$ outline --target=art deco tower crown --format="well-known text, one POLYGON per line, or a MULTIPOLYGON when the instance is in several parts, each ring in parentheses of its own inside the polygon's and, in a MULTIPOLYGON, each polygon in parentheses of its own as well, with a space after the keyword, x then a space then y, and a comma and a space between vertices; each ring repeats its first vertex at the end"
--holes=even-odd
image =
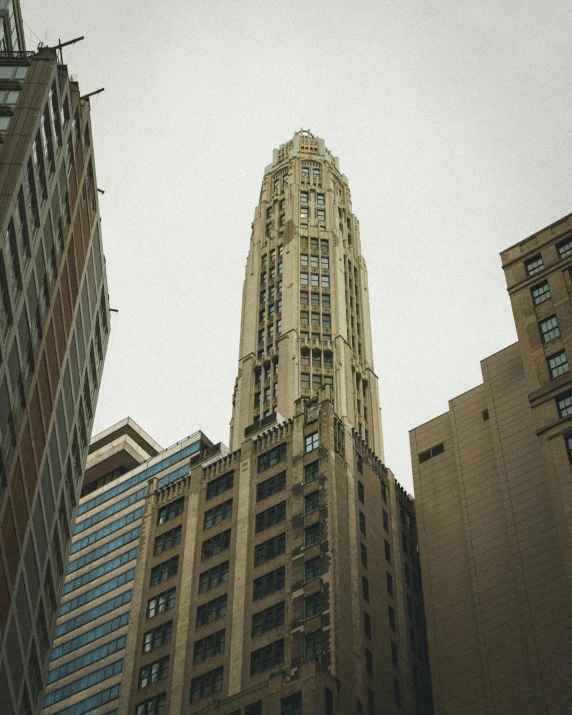
POLYGON ((273 415, 285 419, 293 417, 297 399, 315 395, 322 384, 332 385, 336 413, 364 439, 379 457, 383 456, 377 377, 374 373, 366 265, 361 253, 359 222, 353 214, 347 178, 339 172, 339 161, 327 149, 323 140, 302 129, 288 142, 273 151, 273 163, 266 167, 258 205, 255 211, 243 293, 239 367, 234 394, 230 441, 233 450, 239 447, 249 426, 273 415))

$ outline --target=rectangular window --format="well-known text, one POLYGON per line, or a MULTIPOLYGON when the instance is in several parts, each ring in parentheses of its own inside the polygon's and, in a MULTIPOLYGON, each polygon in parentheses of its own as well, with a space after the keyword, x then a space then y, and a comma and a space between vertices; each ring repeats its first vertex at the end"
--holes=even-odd
MULTIPOLYGON (((260 700, 256 702, 246 706, 244 710, 244 715, 262 715, 262 701, 260 700)), ((241 715, 241 711, 237 710, 232 713, 229 713, 229 715, 241 715)))
POLYGON ((158 515, 157 524, 159 525, 177 517, 184 511, 184 497, 182 497, 162 507, 158 511, 158 515))
POLYGON ((318 269, 319 267, 319 257, 314 255, 312 255, 310 264, 312 268, 314 268, 318 269))
POLYGON ((255 518, 255 533, 259 533, 286 520, 286 501, 283 501, 257 514, 255 518))
POLYGON ((362 594, 365 601, 369 602, 369 584, 368 579, 364 576, 362 576, 362 594))
POLYGON ((542 271, 544 267, 543 260, 541 254, 539 253, 529 259, 524 263, 527 276, 532 276, 542 271))
POLYGON ((555 315, 553 315, 538 322, 541 339, 543 343, 547 343, 560 336, 560 331, 557 319, 555 315))
POLYGON ((317 657, 322 653, 322 633, 321 629, 305 635, 305 658, 310 659, 317 657))
POLYGON ((181 543, 182 525, 180 525, 172 529, 157 537, 154 543, 154 555, 157 555, 181 543))
POLYGON ((298 692, 285 698, 281 699, 281 710, 280 715, 302 715, 302 692, 298 692))
POLYGON ((368 687, 367 692, 367 715, 375 715, 375 696, 373 692, 368 687))
POLYGON ((435 456, 444 452, 444 443, 441 443, 429 449, 422 452, 418 454, 419 464, 430 459, 435 456))
POLYGON ((317 196, 317 204, 320 205, 325 205, 325 195, 321 193, 318 193, 317 196))
POLYGON ((305 582, 308 582, 322 575, 322 566, 321 557, 317 556, 305 562, 305 582))
POLYGON ((286 547, 286 534, 282 533, 256 546, 254 553, 254 565, 258 566, 285 553, 286 547))
POLYGON ((401 695, 400 682, 395 677, 394 679, 394 700, 396 704, 396 705, 401 706, 401 695))
POLYGON ((313 178, 316 179, 320 179, 321 177, 321 169, 319 168, 314 168, 313 171, 313 178))
POLYGON ((309 389, 310 385, 310 374, 308 373, 301 373, 301 387, 304 388, 309 389))
POLYGON ((230 548, 231 530, 229 529, 211 538, 204 541, 202 545, 201 560, 204 561, 230 548))
POLYGON ((319 287, 319 280, 320 276, 318 274, 312 273, 311 276, 311 286, 315 287, 319 287))
POLYGON ((305 619, 309 619, 314 617, 322 612, 322 601, 321 592, 318 592, 306 597, 304 601, 304 614, 305 619))
POLYGON ((325 256, 322 256, 320 261, 322 270, 329 270, 329 258, 325 256))
POLYGON ((359 514, 359 522, 361 534, 362 533, 365 537, 366 533, 366 519, 364 514, 360 511, 359 514))
POLYGON ((266 209, 266 218, 268 219, 272 217, 272 206, 266 209))
POLYGON ((251 659, 250 674, 255 675, 263 672, 269 669, 283 664, 284 660, 284 640, 282 639, 264 647, 254 651, 251 654, 251 659))
POLYGON ((360 482, 362 481, 358 481, 358 498, 361 503, 364 504, 364 488, 363 483, 360 482))
POLYGON ((308 192, 306 191, 301 191, 300 194, 300 199, 301 203, 308 203, 308 192))
POLYGON ((390 544, 386 541, 384 541, 384 547, 385 557, 386 561, 390 563, 391 561, 391 553, 390 544))
POLYGON ((150 580, 150 586, 156 585, 172 577, 177 574, 178 570, 179 556, 176 556, 163 562, 152 568, 150 580))
POLYGON ((279 220, 280 226, 283 226, 285 223, 285 214, 280 214, 279 220))
POLYGON ((304 482, 308 483, 318 478, 319 474, 319 459, 308 464, 304 468, 304 482))
POLYGON ((253 585, 253 601, 259 600, 273 593, 283 589, 285 584, 285 567, 283 566, 262 576, 254 580, 253 585))
MULTIPOLYGON (((135 715, 166 715, 166 693, 162 693, 136 705, 135 715)), ((71 705, 70 710, 72 709, 76 712, 87 712, 87 706, 81 709, 72 707, 71 705)), ((106 699, 101 701, 97 701, 96 705, 101 705, 108 702, 106 699)), ((88 700, 82 702, 92 701, 89 697, 88 700)), ((90 703, 89 709, 91 709, 91 702, 90 703)))
POLYGON ((309 323, 309 312, 307 311, 301 311, 300 316, 300 321, 302 325, 308 325, 309 323))
POLYGON ((330 288, 330 279, 329 275, 322 275, 321 278, 321 284, 322 288, 330 288))
POLYGON ((207 624, 213 622, 226 615, 227 611, 227 594, 222 595, 202 605, 197 608, 196 625, 197 628, 207 624))
POLYGON ((560 394, 556 398, 558 413, 560 418, 566 417, 572 414, 572 391, 568 391, 560 394))
POLYGON ((316 312, 312 312, 311 315, 311 325, 317 327, 321 326, 320 325, 320 313, 316 312))
POLYGON ((554 379, 570 371, 565 351, 562 350, 546 358, 549 372, 551 379, 554 379))
POLYGON ((309 216, 309 208, 305 206, 301 206, 300 209, 300 217, 302 218, 306 218, 306 220, 309 216))
POLYGON ((368 567, 367 548, 364 544, 360 544, 361 561, 362 565, 366 568, 368 567))
POLYGON ((572 255, 572 236, 569 237, 560 242, 556 244, 558 255, 560 259, 563 259, 571 255, 572 255))
POLYGON ((395 632, 396 630, 396 623, 395 612, 394 608, 390 605, 388 605, 388 609, 389 625, 391 629, 395 632))
POLYGON ((174 587, 148 600, 146 615, 147 619, 151 618, 161 613, 174 607, 175 603, 176 588, 174 587))
POLYGON ((325 715, 334 715, 334 704, 333 691, 328 688, 325 688, 325 715))
MULTIPOLYGON (((206 499, 209 500, 233 488, 234 484, 234 472, 232 471, 213 480, 207 484, 206 499)), ((260 382, 260 371, 258 371, 258 382, 260 382)))
POLYGON ((386 573, 386 579, 387 591, 389 595, 393 595, 393 578, 391 573, 387 572, 386 573))
POLYGON ((319 489, 308 494, 304 498, 304 514, 308 514, 318 509, 320 500, 319 497, 319 489))
POLYGON ((311 297, 311 304, 319 306, 320 304, 320 293, 318 293, 312 292, 311 297))
POLYGON ((382 517, 383 527, 385 531, 389 531, 388 514, 385 510, 382 510, 382 517))
POLYGON ((169 656, 165 656, 165 657, 141 667, 139 673, 139 689, 144 688, 151 684, 165 679, 168 677, 169 667, 169 656))
POLYGON ((319 444, 319 435, 318 431, 305 436, 305 453, 310 452, 318 448, 319 444))
POLYGON ((232 517, 232 508, 233 500, 230 499, 204 512, 204 522, 203 529, 208 529, 225 520, 232 517))
POLYGON ((190 701, 195 702, 203 698, 211 695, 222 690, 223 682, 223 668, 222 666, 214 670, 206 673, 193 679, 191 683, 191 688, 190 701))
POLYGON ((317 217, 319 221, 325 221, 326 215, 325 209, 318 209, 317 212, 317 217))
POLYGON ((226 561, 223 563, 215 566, 207 571, 203 571, 199 578, 199 593, 204 593, 212 588, 228 581, 229 563, 230 562, 226 561))
POLYGON ((256 501, 259 502, 273 495, 282 491, 286 488, 286 472, 284 471, 258 484, 256 488, 256 501))
POLYGON ((398 651, 396 643, 393 641, 391 641, 391 654, 392 664, 396 667, 398 667, 398 651))
POLYGON ((265 471, 286 459, 287 447, 286 443, 283 443, 266 452, 258 457, 258 473, 265 471))
POLYGON ((308 256, 308 254, 302 253, 300 255, 300 265, 306 267, 309 265, 308 256))
POLYGON ((225 646, 225 630, 223 629, 196 642, 194 648, 193 663, 196 665, 212 657, 224 652, 225 646))
POLYGON ((304 177, 309 178, 310 174, 310 172, 309 167, 305 166, 303 166, 301 170, 301 176, 304 177))
POLYGON ((550 289, 548 282, 546 280, 541 283, 534 286, 530 289, 533 302, 534 305, 538 305, 551 298, 551 294, 550 289))
POLYGON ((308 305, 309 299, 309 295, 307 291, 301 291, 300 295, 300 299, 301 305, 308 305))
POLYGON ((371 619, 368 613, 364 611, 363 613, 364 621, 364 634, 368 640, 371 640, 371 619))
POLYGON ((305 528, 305 546, 308 547, 314 544, 319 542, 321 537, 320 530, 320 523, 316 522, 310 526, 305 528))
POLYGON ((142 652, 144 653, 149 652, 157 648, 170 642, 171 641, 173 620, 172 620, 160 625, 153 629, 144 633, 142 652))
POLYGON ((569 460, 572 461, 572 433, 569 433, 564 437, 569 460))
POLYGON ((366 671, 369 676, 373 676, 373 657, 371 652, 367 649, 365 649, 366 671))
POLYGON ((284 624, 285 620, 285 602, 282 601, 252 616, 252 639, 264 633, 274 629, 284 624))

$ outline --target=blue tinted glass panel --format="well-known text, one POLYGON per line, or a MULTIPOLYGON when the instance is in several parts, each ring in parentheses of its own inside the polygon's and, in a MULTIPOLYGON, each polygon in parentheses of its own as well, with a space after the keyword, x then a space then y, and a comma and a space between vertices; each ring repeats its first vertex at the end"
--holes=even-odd
POLYGON ((120 567, 133 560, 137 557, 138 548, 136 547, 88 572, 72 580, 65 584, 63 592, 65 594, 69 593, 120 567))
POLYGON ((100 597, 133 580, 134 578, 135 569, 131 569, 123 573, 72 599, 61 606, 59 614, 61 616, 74 610, 100 597))
POLYGON ((120 688, 119 684, 111 687, 84 700, 78 702, 52 714, 54 715, 81 715, 114 700, 118 699, 120 688))
POLYGON ((67 573, 71 573, 85 566, 128 543, 138 539, 140 531, 140 527, 126 533, 89 552, 83 556, 69 563, 67 573))
POLYGON ((62 623, 57 627, 55 637, 59 637, 77 628, 130 602, 132 595, 132 591, 130 590, 103 603, 98 605, 91 609, 77 616, 62 623))
POLYGON ((71 549, 71 554, 76 553, 90 545, 136 521, 141 519, 144 509, 145 508, 141 507, 123 516, 119 519, 97 530, 91 534, 73 543, 71 549))
POLYGON ((114 514, 122 511, 133 504, 144 499, 147 493, 146 487, 137 491, 132 494, 89 517, 75 524, 74 535, 75 535, 90 528, 96 524, 106 519, 114 514))
POLYGON ((89 674, 70 683, 61 688, 55 690, 45 696, 44 703, 44 708, 52 705, 79 692, 104 681, 122 672, 123 658, 100 669, 94 671, 89 674))
POLYGON ((130 613, 126 612, 84 633, 53 648, 51 655, 51 662, 63 656, 121 628, 128 625, 130 613))
POLYGON ((48 683, 54 682, 86 667, 110 655, 125 649, 126 635, 121 637, 92 650, 62 665, 51 670, 48 676, 48 683))

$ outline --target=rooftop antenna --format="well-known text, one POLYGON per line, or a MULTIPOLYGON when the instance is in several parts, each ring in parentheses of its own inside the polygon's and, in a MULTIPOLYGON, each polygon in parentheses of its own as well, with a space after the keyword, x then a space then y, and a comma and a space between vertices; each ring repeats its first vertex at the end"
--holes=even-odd
POLYGON ((81 96, 80 99, 84 100, 92 96, 97 95, 102 92, 103 92, 105 88, 101 88, 97 90, 81 96))
POLYGON ((49 49, 59 50, 60 63, 63 64, 63 56, 62 49, 63 47, 75 44, 77 42, 84 40, 84 36, 81 36, 69 41, 62 43, 60 39, 58 39, 58 44, 49 49))

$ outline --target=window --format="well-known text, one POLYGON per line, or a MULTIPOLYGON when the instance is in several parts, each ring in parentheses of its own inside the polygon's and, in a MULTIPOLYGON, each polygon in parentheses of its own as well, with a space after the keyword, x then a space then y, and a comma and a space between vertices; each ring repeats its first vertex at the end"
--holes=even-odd
POLYGON ((364 544, 360 544, 361 560, 362 565, 366 568, 368 567, 367 548, 364 544))
POLYGON ((386 541, 384 539, 384 547, 385 557, 386 561, 390 563, 391 561, 391 553, 390 544, 386 541))
POLYGON ((312 292, 311 297, 311 304, 319 306, 320 304, 320 294, 318 293, 312 292))
POLYGON ((321 629, 305 635, 305 655, 307 659, 315 658, 322 653, 322 633, 321 629))
POLYGON ((301 373, 301 387, 304 388, 309 389, 310 385, 310 374, 308 373, 301 373))
POLYGON ((190 701, 195 702, 204 697, 206 697, 222 690, 223 680, 223 668, 222 666, 193 679, 191 683, 191 690, 190 701))
POLYGON ((325 715, 334 715, 334 703, 333 692, 329 688, 325 688, 325 715))
POLYGON ((361 534, 362 533, 365 537, 366 533, 366 521, 365 516, 360 510, 359 515, 359 520, 361 534))
POLYGON ((281 699, 281 711, 280 715, 302 715, 302 692, 298 692, 285 698, 281 699))
POLYGON ((180 525, 175 528, 170 530, 159 536, 155 539, 154 548, 154 555, 157 555, 181 543, 182 526, 180 525))
POLYGON ((258 484, 256 488, 256 501, 259 502, 285 489, 286 485, 286 472, 284 471, 258 484))
MULTIPOLYGON (((228 473, 216 478, 207 484, 207 500, 212 499, 222 493, 225 492, 234 487, 234 472, 228 472, 228 473)), ((260 370, 255 372, 255 378, 257 377, 260 383, 260 370)))
POLYGON ((300 316, 300 321, 302 325, 308 325, 309 323, 309 312, 307 311, 301 311, 300 316))
POLYGON ((311 285, 315 287, 319 287, 319 276, 320 275, 313 273, 311 275, 311 285))
POLYGON ((305 453, 310 452, 319 447, 319 435, 317 431, 313 433, 305 436, 305 453))
POLYGON ((364 498, 364 488, 363 483, 360 482, 362 481, 358 481, 358 497, 359 501, 363 504, 365 503, 364 498))
POLYGON ((393 595, 393 578, 391 573, 387 572, 386 573, 386 577, 387 591, 389 595, 393 595))
POLYGON ((283 566, 262 576, 254 580, 253 585, 253 601, 259 600, 271 594, 284 588, 285 582, 285 567, 283 566))
POLYGON ((317 204, 320 205, 325 205, 325 195, 321 193, 318 193, 317 196, 317 204))
POLYGON ((394 700, 396 704, 396 705, 400 706, 401 704, 401 696, 400 683, 398 679, 394 678, 393 684, 394 686, 394 700))
POLYGON ((267 237, 271 236, 272 227, 272 223, 266 223, 266 235, 267 237))
POLYGON ((543 343, 547 343, 560 336, 560 331, 557 319, 555 315, 553 315, 538 322, 541 339, 543 343))
POLYGON ((308 514, 318 509, 319 507, 319 490, 316 490, 308 494, 304 498, 304 514, 308 514))
POLYGON ((301 203, 308 203, 308 192, 306 191, 301 191, 300 194, 300 199, 301 203))
POLYGON ((182 513, 184 509, 184 496, 162 507, 158 511, 158 517, 157 524, 159 525, 164 523, 176 517, 182 513))
POLYGON ((308 258, 308 254, 302 253, 300 255, 300 265, 306 267, 309 265, 308 258))
POLYGON ((382 517, 383 527, 385 531, 389 531, 388 517, 388 513, 384 510, 382 510, 382 517))
POLYGON ((255 533, 259 533, 286 520, 286 501, 283 501, 255 515, 255 533))
POLYGON ((317 251, 318 249, 318 238, 312 237, 310 239, 310 246, 311 250, 313 250, 317 251))
POLYGON ((559 417, 566 417, 572 414, 572 391, 568 391, 560 394, 556 397, 556 401, 558 410, 559 417))
POLYGON ((279 221, 281 226, 285 224, 285 214, 280 214, 279 221))
POLYGON ((572 236, 569 237, 560 242, 556 244, 557 252, 560 259, 563 259, 571 255, 572 255, 572 236))
POLYGON ((314 168, 312 174, 313 172, 313 178, 316 179, 320 179, 321 177, 321 169, 319 168, 314 168))
POLYGON ((171 641, 173 620, 171 620, 145 633, 143 637, 143 643, 142 652, 144 653, 149 652, 171 641))
POLYGON ((319 374, 313 374, 312 377, 312 385, 313 389, 317 389, 321 386, 322 382, 322 376, 319 374))
POLYGON ((420 463, 426 461, 435 456, 444 452, 444 443, 441 443, 421 453, 419 453, 418 458, 420 463))
POLYGON ((368 640, 371 640, 371 621, 370 617, 368 613, 364 611, 363 613, 364 621, 364 634, 368 640))
POLYGON ((546 358, 551 379, 554 379, 570 371, 565 351, 562 350, 546 358))
POLYGON ((146 615, 147 619, 151 618, 161 613, 174 607, 175 601, 176 588, 174 587, 148 600, 146 615))
POLYGON ((223 652, 225 648, 225 630, 223 629, 196 642, 194 646, 194 651, 193 662, 195 665, 200 663, 223 652))
POLYGON ((201 560, 205 560, 226 550, 230 547, 231 530, 229 529, 203 542, 202 547, 201 560))
POLYGON ((301 170, 301 173, 302 177, 307 177, 307 179, 310 175, 310 172, 309 167, 305 166, 303 166, 301 170))
POLYGON ((284 660, 284 640, 282 639, 264 647, 254 651, 251 654, 251 659, 250 674, 255 675, 261 673, 270 668, 283 664, 284 660))
MULTIPOLYGON (((244 715, 262 715, 262 701, 260 700, 256 702, 246 706, 244 711, 244 715)), ((234 713, 230 713, 229 715, 240 715, 240 711, 235 711, 234 713)))
POLYGON ((319 615, 322 611, 322 601, 320 591, 306 597, 304 601, 305 619, 309 619, 317 615, 319 615))
POLYGON ((365 649, 366 671, 368 675, 373 676, 373 657, 371 652, 367 649, 365 649))
POLYGON ((551 294, 550 289, 548 282, 546 280, 541 283, 534 286, 530 289, 533 302, 534 306, 540 304, 550 298, 551 298, 551 294))
POLYGON ((232 499, 230 499, 204 512, 204 523, 203 528, 206 529, 210 528, 232 516, 232 499))
POLYGON ((309 300, 309 296, 307 291, 301 291, 300 296, 300 301, 302 305, 308 305, 309 300))
POLYGON ((166 656, 161 659, 148 664, 140 668, 138 689, 144 688, 151 684, 165 679, 168 677, 169 667, 169 656, 166 656))
POLYGON ((286 459, 287 445, 283 443, 266 452, 258 457, 258 472, 260 473, 272 467, 286 459))
POLYGON ((320 325, 320 313, 316 312, 312 312, 311 315, 311 325, 317 327, 321 326, 320 325))
POLYGON ((375 697, 373 692, 368 687, 367 691, 368 707, 368 715, 375 715, 375 697))
POLYGON ((317 212, 317 217, 319 221, 325 221, 326 216, 324 215, 326 214, 325 209, 318 209, 317 212))
POLYGON ((254 565, 256 566, 260 565, 285 553, 286 547, 286 534, 282 533, 256 546, 254 553, 254 565))
POLYGON ((304 482, 308 483, 318 478, 319 474, 319 459, 308 464, 304 468, 304 482))
POLYGON ((328 239, 320 239, 321 250, 323 253, 327 253, 329 249, 328 239))
POLYGON ((268 219, 272 217, 272 206, 266 209, 266 218, 268 219))
POLYGON ((537 254, 526 261, 525 260, 525 264, 526 275, 530 276, 534 275, 542 271, 544 267, 543 260, 541 254, 537 254))
POLYGON ((409 565, 406 563, 404 563, 404 572, 405 580, 408 585, 410 585, 410 572, 409 565))
POLYGON ((319 542, 321 537, 320 530, 320 522, 315 523, 305 529, 305 546, 308 547, 314 544, 319 542))
POLYGON ((306 218, 306 220, 309 216, 309 208, 305 206, 301 206, 300 209, 300 217, 302 218, 306 218))
POLYGON ((391 629, 395 632, 396 630, 396 623, 395 612, 394 608, 390 605, 388 605, 388 610, 389 624, 391 629))
POLYGON ((364 576, 362 576, 362 594, 365 601, 369 602, 369 584, 368 579, 364 576))
POLYGON ((322 256, 320 262, 322 271, 323 270, 329 270, 329 258, 325 256, 322 256))
POLYGON ((213 622, 226 615, 227 611, 227 593, 202 605, 197 608, 196 627, 199 627, 209 623, 213 622))
POLYGON ((179 555, 163 562, 152 568, 150 582, 150 586, 153 586, 166 580, 177 574, 178 570, 179 555))
MULTIPOLYGON (((166 715, 166 693, 162 693, 136 705, 135 715, 166 715)), ((78 713, 81 712, 87 712, 86 708, 81 710, 74 708, 73 711, 78 713)), ((98 705, 103 703, 97 702, 98 705)))
POLYGON ((314 268, 318 269, 319 267, 319 257, 317 256, 312 255, 310 264, 312 268, 314 268))
POLYGON ((322 557, 318 556, 305 562, 305 582, 312 580, 321 576, 322 570, 321 558, 322 557))
POLYGON ((252 616, 252 638, 274 629, 284 624, 285 620, 285 602, 282 601, 252 616))

